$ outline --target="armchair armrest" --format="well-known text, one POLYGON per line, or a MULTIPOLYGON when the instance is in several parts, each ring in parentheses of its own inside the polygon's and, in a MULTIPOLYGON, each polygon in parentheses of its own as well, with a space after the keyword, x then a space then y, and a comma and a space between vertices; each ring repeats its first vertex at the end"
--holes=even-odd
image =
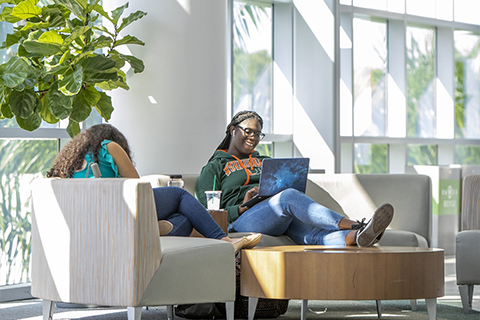
POLYGON ((32 294, 40 298, 56 301, 117 306, 134 306, 138 303, 159 266, 161 258, 160 244, 152 189, 149 183, 138 179, 120 179, 37 179, 32 186, 32 294))

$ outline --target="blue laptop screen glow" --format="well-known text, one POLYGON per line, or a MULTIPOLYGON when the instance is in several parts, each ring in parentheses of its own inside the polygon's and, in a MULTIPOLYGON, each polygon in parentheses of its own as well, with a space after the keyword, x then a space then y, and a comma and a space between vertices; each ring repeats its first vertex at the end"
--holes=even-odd
POLYGON ((288 188, 293 188, 305 193, 309 164, 309 158, 274 158, 272 159, 263 159, 262 170, 259 187, 259 196, 272 196, 288 188))

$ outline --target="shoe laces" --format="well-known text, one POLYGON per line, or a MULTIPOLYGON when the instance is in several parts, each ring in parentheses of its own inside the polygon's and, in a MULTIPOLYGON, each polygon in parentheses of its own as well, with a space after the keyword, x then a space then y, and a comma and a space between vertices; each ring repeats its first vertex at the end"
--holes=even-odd
POLYGON ((355 224, 352 224, 351 229, 354 230, 363 230, 367 224, 366 222, 365 224, 365 222, 366 219, 364 217, 361 221, 357 220, 355 224))

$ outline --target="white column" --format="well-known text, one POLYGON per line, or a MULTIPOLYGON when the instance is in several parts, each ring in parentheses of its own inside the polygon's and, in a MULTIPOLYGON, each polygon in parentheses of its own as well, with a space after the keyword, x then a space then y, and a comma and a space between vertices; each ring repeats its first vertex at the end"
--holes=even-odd
MULTIPOLYGON (((146 43, 145 47, 131 45, 128 49, 145 62, 145 71, 140 74, 126 73, 130 91, 120 89, 110 92, 115 109, 110 122, 119 128, 126 136, 130 143, 137 169, 141 175, 156 173, 198 173, 223 137, 227 120, 227 0, 163 0, 159 1, 143 0, 130 1, 129 13, 138 10, 149 12, 147 16, 126 28, 124 32, 135 36, 146 43)), ((126 2, 124 0, 104 1, 104 7, 110 11, 126 2)))

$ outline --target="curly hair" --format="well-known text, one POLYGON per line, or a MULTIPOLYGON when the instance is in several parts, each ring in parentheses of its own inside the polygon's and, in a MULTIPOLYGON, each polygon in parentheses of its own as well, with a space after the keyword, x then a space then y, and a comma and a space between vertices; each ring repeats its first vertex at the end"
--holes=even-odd
POLYGON ((110 140, 119 144, 125 151, 130 159, 132 159, 130 150, 126 137, 116 128, 109 124, 99 124, 93 126, 81 133, 77 135, 61 149, 54 161, 53 166, 46 174, 46 177, 53 177, 68 178, 72 177, 74 173, 82 168, 85 157, 89 152, 93 154, 95 162, 98 162, 97 154, 101 147, 101 143, 105 140, 110 140))
MULTIPOLYGON (((235 127, 245 120, 252 118, 256 119, 261 125, 263 129, 263 120, 261 116, 257 113, 254 111, 250 111, 246 110, 244 111, 240 111, 234 115, 234 116, 231 121, 227 126, 226 131, 226 135, 222 141, 216 149, 217 150, 225 150, 229 148, 231 139, 231 133, 230 131, 231 127, 235 127)), ((214 153, 211 157, 208 162, 210 162, 214 157, 215 151, 214 153)))

